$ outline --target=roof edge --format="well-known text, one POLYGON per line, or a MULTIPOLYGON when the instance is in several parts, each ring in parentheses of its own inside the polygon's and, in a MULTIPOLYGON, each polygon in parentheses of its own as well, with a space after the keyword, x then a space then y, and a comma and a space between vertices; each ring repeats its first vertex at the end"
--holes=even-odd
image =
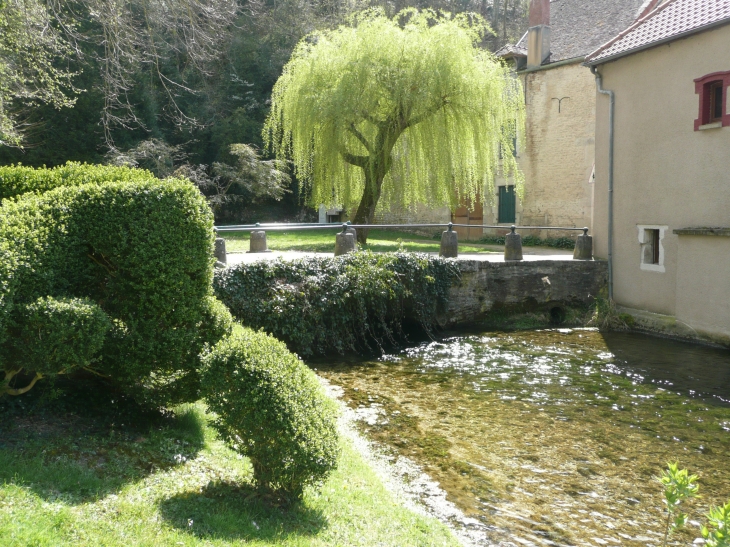
POLYGON ((580 63, 587 58, 584 56, 578 56, 551 63, 545 64, 538 67, 527 69, 522 70, 515 72, 518 74, 523 74, 541 71, 543 71, 562 66, 580 63))
POLYGON ((678 0, 669 0, 657 8, 653 9, 643 17, 638 19, 628 27, 586 56, 586 65, 595 55, 608 48, 648 20, 661 11, 665 9, 668 5, 672 4, 678 0))
MULTIPOLYGON (((584 66, 597 66, 636 53, 643 51, 680 39, 730 24, 730 18, 727 18, 699 27, 674 35, 628 50, 606 57, 595 60, 589 58, 595 54, 598 50, 585 58, 584 66)), ((600 49, 605 49, 602 45, 600 49)), ((606 46, 611 45, 607 43, 606 46)))

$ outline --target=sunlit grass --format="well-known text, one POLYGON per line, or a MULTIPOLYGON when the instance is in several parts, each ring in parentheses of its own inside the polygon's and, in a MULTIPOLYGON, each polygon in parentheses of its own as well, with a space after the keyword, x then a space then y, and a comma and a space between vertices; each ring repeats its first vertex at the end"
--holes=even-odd
MULTIPOLYGON (((270 231, 266 233, 267 239, 267 245, 270 250, 287 251, 325 252, 330 253, 334 251, 335 240, 337 228, 330 230, 306 230, 286 232, 280 232, 270 231)), ((441 241, 412 233, 386 230, 371 230, 365 248, 377 252, 392 252, 400 250, 407 250, 413 252, 438 252, 441 241)), ((249 232, 226 232, 221 234, 226 240, 226 248, 228 252, 240 252, 249 250, 249 232)), ((483 246, 459 243, 459 253, 494 253, 483 246)))
POLYGON ((19 546, 223 546, 232 545, 271 546, 328 546, 355 545, 412 546, 459 545, 449 530, 436 521, 417 514, 399 505, 347 439, 342 441, 341 465, 318 492, 308 490, 302 503, 294 508, 274 507, 257 497, 251 485, 250 462, 224 446, 208 423, 202 404, 180 407, 171 417, 155 421, 142 430, 111 423, 111 429, 88 428, 89 418, 35 416, 26 418, 16 415, 4 423, 0 440, 0 543, 4 547, 19 546))

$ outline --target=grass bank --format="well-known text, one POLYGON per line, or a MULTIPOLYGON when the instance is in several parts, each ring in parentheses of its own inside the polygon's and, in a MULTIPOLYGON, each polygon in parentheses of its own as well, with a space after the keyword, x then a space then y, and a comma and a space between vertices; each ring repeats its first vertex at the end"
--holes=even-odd
MULTIPOLYGON (((283 251, 333 252, 335 243, 336 230, 311 230, 307 231, 277 232, 267 231, 267 244, 269 249, 283 251)), ((407 232, 384 230, 371 230, 365 249, 377 252, 394 252, 400 250, 406 250, 414 252, 439 252, 440 241, 427 237, 407 232)), ((241 252, 249 250, 249 232, 226 232, 221 235, 226 239, 226 248, 228 252, 241 252)), ((459 248, 460 253, 495 253, 495 251, 478 244, 460 243, 459 248)))
POLYGON ((250 546, 454 546, 459 544, 450 531, 440 523, 402 507, 385 488, 371 468, 344 437, 340 466, 319 492, 307 491, 303 503, 294 508, 277 507, 258 497, 251 487, 251 467, 247 459, 230 450, 218 439, 201 404, 184 406, 164 415, 135 408, 133 404, 109 394, 85 397, 78 393, 58 397, 71 400, 39 410, 38 398, 0 402, 0 535, 2 546, 199 546, 245 545, 250 546), (105 399, 107 408, 92 405, 105 399), (68 410, 75 406, 86 411, 68 410))

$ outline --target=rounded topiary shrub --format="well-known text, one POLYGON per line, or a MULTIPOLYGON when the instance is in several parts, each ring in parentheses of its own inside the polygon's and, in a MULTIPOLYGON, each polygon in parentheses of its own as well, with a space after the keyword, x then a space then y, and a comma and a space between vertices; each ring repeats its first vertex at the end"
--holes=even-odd
POLYGON ((6 347, 8 357, 11 362, 23 365, 20 369, 6 371, 5 382, 9 382, 15 375, 25 370, 35 373, 30 385, 10 393, 19 394, 28 390, 37 380, 50 375, 66 374, 79 368, 86 368, 97 358, 104 342, 105 336, 112 326, 111 321, 101 308, 87 299, 42 297, 31 303, 20 307, 20 315, 22 319, 19 325, 11 329, 10 343, 6 347))
MULTIPOLYGON (((144 172, 119 171, 120 180, 103 182, 104 170, 93 166, 73 166, 72 173, 14 168, 4 169, 5 177, 14 169, 31 180, 23 188, 43 189, 67 179, 75 184, 43 192, 29 191, 2 201, 0 208, 0 370, 8 381, 0 387, 0 395, 24 388, 23 381, 45 373, 38 369, 46 366, 35 353, 22 350, 23 337, 40 322, 56 321, 63 307, 32 311, 32 306, 47 296, 67 304, 79 299, 98 307, 110 320, 102 344, 85 345, 90 354, 75 363, 110 379, 121 389, 160 407, 199 399, 200 351, 214 344, 231 329, 232 319, 226 308, 212 294, 213 246, 213 216, 205 199, 188 180, 156 180, 144 172), (86 179, 82 169, 89 169, 86 179)), ((74 348, 77 341, 92 334, 77 320, 54 333, 57 347, 74 348)))
POLYGON ((217 414, 215 426, 223 438, 235 449, 250 458, 254 471, 254 480, 261 489, 276 492, 290 500, 300 499, 305 486, 314 485, 324 480, 335 467, 339 453, 335 405, 325 394, 314 373, 295 355, 288 351, 283 343, 264 333, 251 330, 237 325, 230 336, 225 337, 203 359, 202 386, 209 408, 217 414))

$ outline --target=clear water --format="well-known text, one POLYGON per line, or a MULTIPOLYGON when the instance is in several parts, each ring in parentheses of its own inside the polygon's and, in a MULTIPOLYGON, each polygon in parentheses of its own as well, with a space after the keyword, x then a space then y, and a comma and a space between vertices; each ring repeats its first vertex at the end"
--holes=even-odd
MULTIPOLYGON (((496 545, 660 545, 663 532, 661 489, 655 478, 670 460, 699 475, 702 497, 686 506, 691 520, 702 521, 709 507, 730 499, 730 352, 635 334, 601 333, 591 329, 555 330, 461 336, 416 346, 378 360, 315 365, 321 375, 344 388, 346 402, 371 417, 362 425, 368 435, 394 452, 416 460, 466 514, 481 521, 496 545)), ((673 536, 672 544, 688 545, 699 535, 698 522, 691 522, 687 531, 673 536)))

